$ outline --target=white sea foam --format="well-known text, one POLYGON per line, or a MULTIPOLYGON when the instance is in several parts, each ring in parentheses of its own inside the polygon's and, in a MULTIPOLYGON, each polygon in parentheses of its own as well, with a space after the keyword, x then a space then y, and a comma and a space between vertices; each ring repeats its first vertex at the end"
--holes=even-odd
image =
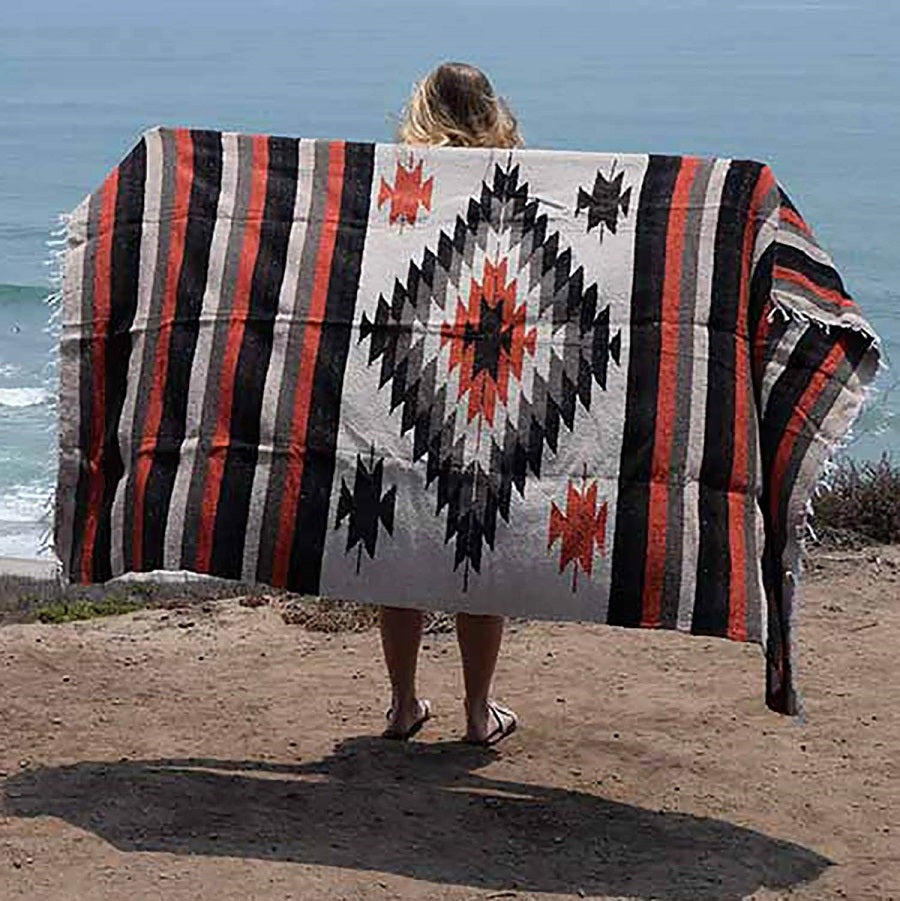
MULTIPOLYGON (((0 525, 5 523, 28 524, 38 524, 44 515, 51 488, 45 483, 38 481, 27 482, 0 489, 0 525)), ((3 540, 2 530, 0 532, 0 540, 3 540)))
MULTIPOLYGON (((26 559, 37 559, 40 546, 42 531, 36 527, 31 529, 26 529, 8 534, 0 534, 0 558, 7 557, 26 559)), ((0 559, 0 572, 4 569, 2 558, 0 559)))
POLYGON ((49 393, 45 387, 22 387, 20 388, 0 388, 0 407, 23 408, 41 405, 48 401, 49 393))
POLYGON ((0 363, 0 378, 12 378, 21 373, 21 370, 17 367, 11 364, 5 363, 0 363))

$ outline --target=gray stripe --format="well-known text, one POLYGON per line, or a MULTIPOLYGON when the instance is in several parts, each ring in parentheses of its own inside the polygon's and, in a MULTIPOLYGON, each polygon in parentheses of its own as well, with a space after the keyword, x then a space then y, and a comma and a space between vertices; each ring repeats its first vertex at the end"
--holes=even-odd
POLYGON ((316 148, 315 141, 304 140, 299 143, 297 182, 292 226, 289 238, 284 278, 280 289, 278 311, 273 330, 272 349, 262 401, 258 455, 249 507, 242 570, 245 581, 255 581, 270 475, 276 460, 283 459, 283 448, 275 448, 279 423, 291 421, 278 419, 279 389, 285 390, 287 366, 296 362, 298 353, 288 353, 288 343, 299 322, 301 329, 306 315, 301 303, 305 295, 298 290, 300 277, 305 277, 304 256, 311 204, 314 193, 312 189, 316 148))
POLYGON ((160 226, 160 206, 163 177, 161 135, 158 129, 145 134, 147 153, 147 176, 145 181, 144 218, 141 239, 139 279, 137 305, 131 329, 133 348, 129 360, 129 369, 123 408, 118 427, 118 436, 124 472, 117 485, 111 512, 111 569, 114 576, 126 571, 125 560, 130 558, 130 549, 126 552, 122 543, 130 541, 131 532, 125 529, 126 491, 134 469, 134 445, 141 440, 135 429, 135 416, 139 387, 139 376, 144 364, 145 338, 157 263, 160 226))
POLYGON ((751 278, 757 267, 762 256, 777 239, 779 228, 779 217, 778 208, 773 209, 761 224, 755 241, 750 270, 751 272, 751 278))
MULTIPOLYGON (((151 385, 159 333, 159 328, 166 287, 167 265, 171 236, 171 211, 174 201, 177 155, 174 131, 160 130, 162 182, 160 193, 160 223, 153 279, 147 317, 143 331, 143 346, 141 350, 141 373, 136 385, 147 386, 151 385), (170 215, 163 216, 163 211, 170 215)), ((132 439, 128 444, 131 449, 130 460, 123 457, 129 476, 127 482, 123 479, 120 483, 126 485, 123 539, 125 544, 123 566, 126 571, 132 568, 131 538, 134 532, 134 513, 135 465, 140 456, 150 391, 143 391, 136 396, 132 439)))
POLYGON ((315 141, 313 170, 308 224, 301 257, 293 320, 288 326, 284 373, 281 383, 275 422, 285 424, 285 432, 273 434, 272 461, 260 533, 256 577, 260 581, 270 583, 273 571, 275 543, 280 525, 281 501, 284 494, 291 451, 290 436, 298 377, 314 284, 316 263, 328 192, 329 158, 329 142, 315 141))
POLYGON ((679 326, 675 396, 675 413, 669 469, 667 509, 665 566, 661 602, 662 617, 665 624, 674 626, 677 616, 682 575, 684 518, 684 495, 688 445, 690 434, 690 414, 694 359, 696 306, 697 300, 699 259, 706 198, 713 169, 713 161, 704 161, 699 168, 690 189, 683 250, 678 318, 679 326))
POLYGON ((94 264, 96 245, 88 240, 96 234, 100 208, 98 195, 92 195, 84 200, 73 213, 68 226, 67 247, 63 270, 59 362, 59 390, 60 394, 58 432, 59 451, 54 532, 54 548, 66 574, 70 574, 77 486, 82 464, 82 450, 80 444, 80 427, 82 418, 89 415, 89 410, 81 410, 80 401, 81 371, 81 347, 86 311, 93 293, 94 264))
POLYGON ((686 443, 685 484, 682 499, 683 534, 682 545, 682 569, 677 628, 684 631, 690 631, 696 593, 697 563, 702 525, 699 516, 699 480, 703 454, 707 396, 708 335, 707 328, 711 300, 716 234, 722 191, 731 160, 723 159, 714 162, 709 179, 699 236, 695 292, 694 327, 690 352, 690 362, 692 367, 688 438, 686 443))
MULTIPOLYGON (((785 237, 790 236, 792 245, 814 257, 814 249, 827 256, 812 234, 803 230, 787 220, 779 219, 778 230, 778 239, 780 243, 785 237)), ((833 266, 829 256, 827 265, 833 266)), ((786 241, 783 243, 790 243, 786 241)))
POLYGON ((204 381, 203 405, 196 452, 184 514, 181 557, 186 569, 194 569, 199 525, 201 520, 202 506, 208 459, 211 453, 219 411, 218 405, 221 370, 231 324, 231 316, 253 180, 253 140, 251 136, 239 135, 237 139, 238 163, 235 202, 225 259, 221 290, 213 335, 208 367, 204 381))
POLYGON ((192 474, 194 470, 213 345, 213 336, 216 328, 223 291, 224 270, 231 232, 236 229, 232 225, 238 178, 238 153, 237 136, 232 133, 222 133, 222 178, 202 305, 198 323, 198 335, 191 373, 186 407, 184 438, 181 445, 166 527, 164 561, 167 569, 191 568, 194 558, 182 560, 182 550, 185 520, 192 474))
POLYGON ((745 579, 746 604, 745 623, 748 639, 762 641, 765 634, 763 630, 766 600, 762 580, 762 554, 764 543, 764 522, 759 502, 762 495, 762 468, 757 430, 761 421, 756 407, 752 378, 748 378, 747 391, 748 416, 747 435, 748 471, 748 484, 744 507, 745 579))
POLYGON ((747 473, 748 481, 744 503, 745 589, 746 598, 745 625, 748 639, 762 641, 766 601, 762 581, 762 555, 764 543, 764 523, 759 502, 762 496, 763 482, 758 430, 762 421, 756 405, 752 364, 753 348, 752 339, 747 344, 746 392, 747 418, 746 440, 747 450, 747 473))

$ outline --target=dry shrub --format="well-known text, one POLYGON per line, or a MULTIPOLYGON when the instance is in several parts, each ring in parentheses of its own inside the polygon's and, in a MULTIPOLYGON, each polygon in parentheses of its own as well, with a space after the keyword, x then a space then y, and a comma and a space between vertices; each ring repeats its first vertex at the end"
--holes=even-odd
POLYGON ((888 544, 900 542, 900 467, 894 465, 889 455, 885 453, 878 461, 858 461, 848 458, 841 458, 831 479, 829 488, 813 501, 814 513, 812 523, 820 542, 828 546, 857 547, 867 544, 888 544))

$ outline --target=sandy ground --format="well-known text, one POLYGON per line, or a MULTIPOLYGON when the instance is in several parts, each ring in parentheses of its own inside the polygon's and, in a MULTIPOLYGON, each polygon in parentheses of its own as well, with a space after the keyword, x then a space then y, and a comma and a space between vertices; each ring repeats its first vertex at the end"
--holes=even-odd
POLYGON ((227 601, 181 610, 155 611, 67 626, 11 626, 0 629, 0 899, 389 899, 538 898, 773 899, 900 899, 900 548, 818 558, 809 576, 802 629, 807 725, 770 714, 762 703, 762 658, 758 648, 714 640, 571 625, 532 624, 511 629, 499 668, 498 694, 522 716, 521 730, 492 754, 459 744, 461 685, 453 636, 427 637, 420 678, 439 715, 415 743, 404 746, 375 739, 383 723, 384 685, 376 633, 325 635, 285 625, 271 608, 249 609, 227 601))

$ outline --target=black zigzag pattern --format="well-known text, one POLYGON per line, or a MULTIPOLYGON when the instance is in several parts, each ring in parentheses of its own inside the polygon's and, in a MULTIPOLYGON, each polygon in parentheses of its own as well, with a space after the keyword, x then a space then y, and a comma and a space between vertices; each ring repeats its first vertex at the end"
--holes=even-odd
POLYGON ((405 282, 396 279, 390 301, 379 295, 374 320, 364 314, 360 323, 360 341, 369 341, 369 366, 380 363, 379 387, 391 386, 391 412, 401 408, 401 433, 413 432, 414 460, 425 460, 427 484, 437 483, 437 515, 446 511, 446 542, 455 539, 455 568, 464 563, 479 572, 484 545, 494 548, 498 515, 508 522, 513 487, 523 496, 528 475, 540 478, 544 447, 557 452, 561 425, 572 431, 578 404, 590 411, 594 383, 605 391, 610 362, 620 364, 621 334, 611 332, 609 306, 600 308, 597 284, 585 284, 584 269, 574 266, 571 248, 561 249, 559 232, 549 233, 548 216, 539 212, 539 201, 529 196, 528 183, 519 183, 519 167, 496 167, 492 185, 483 182, 480 200, 470 199, 465 218, 458 215, 452 236, 440 232, 436 252, 426 249, 419 265, 411 261, 405 282), (449 394, 445 374, 437 356, 425 359, 425 335, 433 304, 442 310, 459 295, 463 264, 471 272, 477 248, 487 254, 489 243, 518 251, 518 275, 526 280, 528 295, 537 295, 536 317, 551 326, 550 365, 545 373, 534 372, 529 391, 519 384, 518 415, 515 425, 507 419, 502 435, 490 431, 490 464, 486 470, 477 460, 467 460, 465 434, 458 434, 457 417, 466 415, 449 394))

